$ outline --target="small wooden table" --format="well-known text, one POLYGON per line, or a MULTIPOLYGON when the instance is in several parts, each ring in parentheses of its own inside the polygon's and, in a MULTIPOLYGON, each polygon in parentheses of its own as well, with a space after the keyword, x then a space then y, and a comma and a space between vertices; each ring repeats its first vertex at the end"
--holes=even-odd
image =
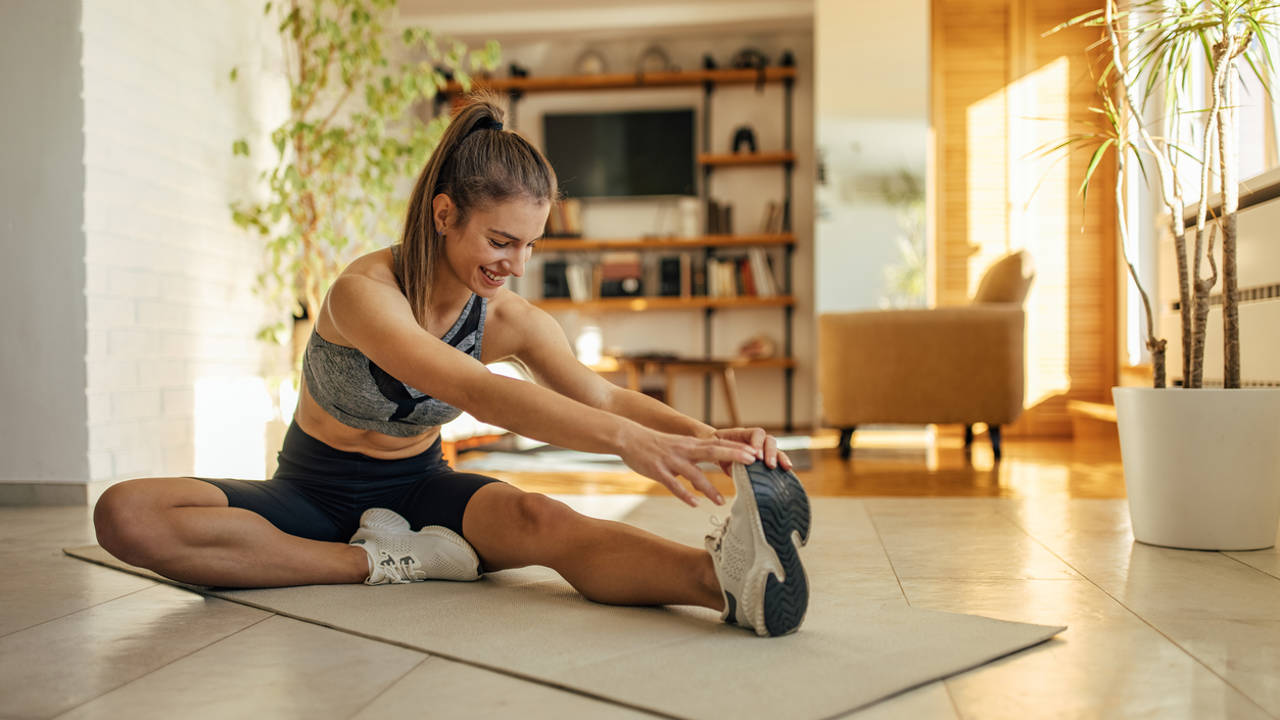
POLYGON ((724 359, 701 359, 655 356, 623 356, 602 358, 601 362, 591 367, 599 373, 625 372, 627 388, 639 392, 641 379, 645 374, 658 373, 664 374, 666 383, 665 393, 666 403, 671 404, 674 388, 675 375, 693 373, 706 375, 718 373, 732 423, 736 427, 741 427, 734 369, 748 364, 750 360, 744 358, 724 359))

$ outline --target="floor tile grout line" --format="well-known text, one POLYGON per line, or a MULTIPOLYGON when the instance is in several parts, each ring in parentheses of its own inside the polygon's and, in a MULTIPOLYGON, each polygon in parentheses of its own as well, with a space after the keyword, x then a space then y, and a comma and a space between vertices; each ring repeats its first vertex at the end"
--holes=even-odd
MULTIPOLYGON (((634 710, 657 717, 670 718, 678 717, 649 708, 631 704, 621 700, 593 694, 588 691, 559 684, 553 681, 519 673, 515 671, 435 651, 431 651, 387 638, 375 636, 351 629, 325 624, 314 619, 282 612, 274 608, 241 598, 230 598, 215 594, 212 590, 201 591, 167 579, 160 583, 185 591, 261 610, 282 617, 314 625, 379 643, 423 653, 532 683, 634 710)), ((73 556, 80 560, 117 571, 152 579, 138 571, 120 568, 101 561, 73 556)))
POLYGON ((1280 581, 1280 576, 1275 575, 1267 571, 1247 563, 1240 559, 1226 552, 1220 552, 1221 555, 1268 577, 1280 581))
POLYGON ((1034 535, 1018 521, 1001 510, 1000 512, 1005 518, 1061 562, 1079 575, 1118 605, 1190 658, 1213 675, 1226 685, 1234 690, 1260 710, 1266 716, 1272 718, 1278 717, 1260 704, 1257 700, 1222 675, 1204 661, 1132 608, 1068 561, 1046 543, 1034 535))
POLYGON ((898 572, 890 556, 870 507, 865 502, 861 503, 864 513, 871 525, 886 561, 888 562, 893 573, 901 594, 908 607, 911 607, 911 603, 906 593, 898 572))
POLYGON ((63 716, 77 709, 142 680, 147 677, 210 647, 220 643, 271 619, 274 615, 269 615, 241 628, 181 655, 160 666, 109 689, 60 712, 53 716, 53 720, 63 716))
POLYGON ((0 641, 12 635, 34 629, 49 623, 58 621, 114 601, 129 597, 140 592, 146 591, 163 584, 153 580, 150 585, 143 587, 97 602, 88 605, 56 617, 47 619, 19 629, 0 634, 0 641))
POLYGON ((417 669, 433 658, 432 655, 422 651, 418 652, 422 652, 423 656, 420 661, 409 668, 361 706, 348 716, 348 720, 357 716, 384 695, 392 688, 417 669))

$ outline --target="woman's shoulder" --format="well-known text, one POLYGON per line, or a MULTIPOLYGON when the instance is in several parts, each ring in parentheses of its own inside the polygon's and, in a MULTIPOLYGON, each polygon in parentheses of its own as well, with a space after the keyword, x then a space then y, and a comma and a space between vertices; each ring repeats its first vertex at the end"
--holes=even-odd
POLYGON ((398 287, 392 263, 392 250, 389 246, 371 252, 354 259, 340 272, 339 277, 350 275, 359 275, 398 287))

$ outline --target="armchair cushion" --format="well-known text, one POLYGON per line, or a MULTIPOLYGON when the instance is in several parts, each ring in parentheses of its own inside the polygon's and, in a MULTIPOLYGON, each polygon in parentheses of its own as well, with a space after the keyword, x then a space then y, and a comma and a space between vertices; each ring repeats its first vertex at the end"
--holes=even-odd
POLYGON ((984 274, 973 299, 973 303, 1015 303, 1021 305, 1025 299, 1032 281, 1033 273, 1031 272, 1029 256, 1025 251, 1018 251, 1004 256, 991 265, 984 274))

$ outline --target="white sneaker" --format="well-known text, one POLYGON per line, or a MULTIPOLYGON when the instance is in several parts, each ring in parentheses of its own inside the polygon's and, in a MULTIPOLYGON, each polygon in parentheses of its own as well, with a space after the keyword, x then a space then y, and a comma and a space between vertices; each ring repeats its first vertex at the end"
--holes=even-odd
POLYGON ((725 602, 721 620, 753 629, 759 636, 776 636, 794 632, 800 625, 806 612, 808 597, 807 579, 796 547, 807 543, 811 519, 808 499, 797 477, 780 467, 771 470, 760 460, 748 466, 733 463, 732 474, 737 493, 729 516, 706 540, 706 548, 712 557, 725 602))
POLYGON ((442 526, 426 526, 415 533, 411 531, 408 521, 397 513, 385 508, 370 508, 362 514, 360 527, 348 544, 361 546, 369 555, 372 570, 365 584, 376 585, 391 583, 399 584, 432 579, 472 581, 480 577, 478 556, 468 542, 456 533, 442 526))

